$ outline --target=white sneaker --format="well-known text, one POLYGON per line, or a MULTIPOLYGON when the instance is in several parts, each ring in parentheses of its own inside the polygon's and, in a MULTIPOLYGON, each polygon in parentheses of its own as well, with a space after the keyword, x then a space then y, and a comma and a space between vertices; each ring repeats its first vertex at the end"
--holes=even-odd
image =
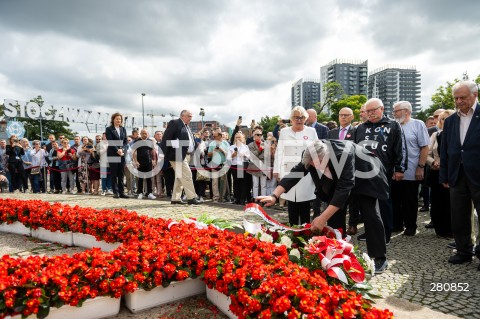
POLYGON ((149 199, 153 200, 156 199, 156 195, 155 197, 151 192, 148 196, 148 200, 149 199))
POLYGON ((137 198, 139 199, 143 199, 143 193, 140 193, 137 198))
POLYGON ((106 194, 109 195, 113 195, 113 191, 110 189, 109 189, 106 194))
POLYGON ((106 196, 106 191, 102 191, 101 195, 104 196, 106 196))

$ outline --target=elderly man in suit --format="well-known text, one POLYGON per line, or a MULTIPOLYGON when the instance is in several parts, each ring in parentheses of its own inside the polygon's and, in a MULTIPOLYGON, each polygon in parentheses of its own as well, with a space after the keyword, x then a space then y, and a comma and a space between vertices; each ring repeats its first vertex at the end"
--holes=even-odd
MULTIPOLYGON (((472 251, 475 243, 472 238, 472 201, 476 211, 480 212, 480 168, 477 161, 480 157, 480 105, 478 101, 478 85, 472 81, 462 81, 451 87, 457 112, 447 118, 444 123, 444 132, 441 144, 440 173, 439 181, 446 187, 450 188, 452 230, 456 245, 457 253, 449 258, 449 263, 458 264, 472 261, 472 251)), ((475 248, 475 254, 480 260, 480 241, 475 248)), ((476 241, 480 240, 478 235, 476 241)))
POLYGON ((188 126, 193 116, 191 111, 187 110, 182 110, 180 114, 180 118, 176 120, 171 120, 168 124, 163 136, 161 144, 161 148, 164 154, 165 159, 169 160, 175 173, 175 178, 171 200, 171 204, 187 204, 181 199, 182 189, 182 185, 186 195, 188 204, 202 204, 197 199, 192 178, 192 173, 189 166, 190 156, 194 153, 196 146, 195 139, 193 134, 188 126))
POLYGON ((344 207, 349 197, 353 194, 357 195, 357 199, 364 215, 365 222, 367 250, 370 257, 375 259, 375 273, 382 273, 387 267, 385 234, 383 225, 378 207, 377 200, 388 198, 388 184, 385 169, 379 159, 366 149, 350 141, 330 140, 317 140, 307 147, 300 162, 283 178, 270 196, 257 197, 257 199, 269 206, 273 205, 282 193, 286 192, 296 185, 301 179, 303 175, 310 173, 316 188, 316 195, 329 204, 321 215, 312 221, 312 230, 322 230, 327 222, 344 207))

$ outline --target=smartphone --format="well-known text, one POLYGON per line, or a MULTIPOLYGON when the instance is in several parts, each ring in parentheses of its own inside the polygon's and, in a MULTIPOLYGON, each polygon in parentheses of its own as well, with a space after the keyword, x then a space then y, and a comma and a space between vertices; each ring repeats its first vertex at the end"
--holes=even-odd
POLYGON ((212 127, 212 124, 210 123, 206 123, 205 126, 208 127, 212 127))
POLYGON ((289 124, 290 123, 290 119, 286 119, 282 120, 284 122, 282 123, 289 124))
POLYGON ((241 120, 242 120, 242 116, 239 116, 238 119, 241 120))

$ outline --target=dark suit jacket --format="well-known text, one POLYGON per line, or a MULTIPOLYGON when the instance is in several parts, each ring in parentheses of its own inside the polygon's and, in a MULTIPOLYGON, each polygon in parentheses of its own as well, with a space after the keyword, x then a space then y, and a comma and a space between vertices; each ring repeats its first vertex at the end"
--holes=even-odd
POLYGON ((372 153, 363 147, 354 143, 349 141, 333 140, 323 140, 329 148, 329 153, 330 159, 328 165, 334 181, 328 186, 329 181, 325 181, 325 177, 320 178, 318 173, 313 165, 307 169, 301 162, 294 167, 289 174, 284 177, 279 183, 287 191, 297 184, 301 177, 291 174, 295 172, 311 173, 312 179, 316 187, 316 193, 319 198, 330 204, 340 208, 344 208, 351 193, 376 198, 380 200, 384 200, 388 198, 388 190, 389 188, 384 168, 380 160, 372 153), (372 171, 374 165, 377 168, 378 172, 367 178, 362 178, 359 173, 372 171), (343 163, 343 159, 345 161, 343 167, 335 163, 343 163), (341 159, 343 152, 347 152, 342 160, 341 159))
POLYGON ((111 126, 107 127, 105 133, 106 133, 106 137, 108 141, 122 141, 122 146, 116 146, 111 144, 114 144, 109 142, 109 144, 107 150, 107 156, 119 156, 117 152, 119 149, 123 149, 124 153, 126 153, 127 139, 127 134, 126 130, 122 125, 120 128, 120 136, 117 131, 113 125, 109 125, 111 126))
POLYGON ((440 174, 439 183, 447 183, 451 186, 455 186, 457 182, 461 164, 462 164, 468 181, 477 187, 480 187, 480 170, 477 162, 480 158, 480 104, 477 103, 476 108, 466 134, 463 145, 461 145, 460 138, 460 118, 457 113, 450 115, 445 121, 442 136, 441 151, 440 174))
POLYGON ((327 126, 324 125, 317 122, 316 123, 314 127, 312 127, 316 130, 317 134, 317 137, 320 139, 324 139, 328 138, 328 134, 329 130, 327 126))
MULTIPOLYGON (((181 149, 181 160, 183 161, 187 155, 188 149, 188 144, 184 141, 189 142, 189 134, 187 129, 183 121, 180 118, 175 120, 171 120, 168 124, 163 136, 161 144, 161 148, 164 154, 166 159, 170 161, 177 161, 175 153, 177 149, 172 147, 172 146, 166 143, 169 141, 174 141, 176 140, 181 141, 187 146, 179 146, 181 149)), ((196 149, 196 144, 194 140, 195 147, 196 149)))
MULTIPOLYGON (((328 139, 339 139, 340 129, 340 127, 335 128, 335 129, 328 131, 328 139)), ((346 132, 345 136, 345 140, 354 140, 354 134, 356 127, 350 125, 350 127, 348 131, 346 132)))

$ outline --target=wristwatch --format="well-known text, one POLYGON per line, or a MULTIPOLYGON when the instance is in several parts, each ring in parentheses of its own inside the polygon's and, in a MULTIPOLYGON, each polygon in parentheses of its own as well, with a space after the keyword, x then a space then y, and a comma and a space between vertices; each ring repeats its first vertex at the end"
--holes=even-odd
POLYGON ((421 168, 425 168, 425 164, 421 165, 422 164, 418 164, 418 167, 421 168))

